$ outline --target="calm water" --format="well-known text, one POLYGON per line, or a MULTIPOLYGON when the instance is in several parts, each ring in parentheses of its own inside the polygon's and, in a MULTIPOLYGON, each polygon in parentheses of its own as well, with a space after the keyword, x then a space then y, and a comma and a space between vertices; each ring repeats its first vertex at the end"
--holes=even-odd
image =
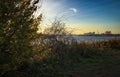
POLYGON ((113 38, 119 38, 120 40, 120 36, 72 36, 78 41, 83 41, 87 42, 92 41, 104 41, 109 40, 113 38))

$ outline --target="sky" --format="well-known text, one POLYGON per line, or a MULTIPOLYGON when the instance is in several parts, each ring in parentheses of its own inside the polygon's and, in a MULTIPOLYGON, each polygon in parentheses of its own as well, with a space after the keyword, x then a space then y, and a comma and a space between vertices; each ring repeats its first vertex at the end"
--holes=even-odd
MULTIPOLYGON (((46 25, 52 22, 56 16, 61 18, 64 22, 72 28, 73 28, 73 33, 76 34, 82 34, 88 32, 104 33, 106 31, 112 31, 112 33, 116 34, 120 34, 120 0, 43 0, 42 2, 42 6, 38 11, 38 13, 42 12, 43 14, 43 20, 42 24, 46 25)), ((41 5, 41 3, 38 4, 41 5)))

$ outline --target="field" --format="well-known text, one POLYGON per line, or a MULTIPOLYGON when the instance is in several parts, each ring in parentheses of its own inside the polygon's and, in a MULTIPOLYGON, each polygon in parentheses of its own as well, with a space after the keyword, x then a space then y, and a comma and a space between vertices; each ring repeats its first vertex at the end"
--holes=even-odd
POLYGON ((23 62, 19 67, 17 70, 14 70, 6 72, 2 77, 39 77, 119 77, 120 75, 120 40, 118 39, 114 39, 107 41, 103 41, 91 43, 84 43, 86 42, 76 43, 75 41, 69 45, 67 45, 63 44, 64 46, 61 44, 57 44, 52 48, 45 51, 39 54, 38 54, 34 57, 34 61, 23 62), (56 47, 57 49, 56 51, 56 47))

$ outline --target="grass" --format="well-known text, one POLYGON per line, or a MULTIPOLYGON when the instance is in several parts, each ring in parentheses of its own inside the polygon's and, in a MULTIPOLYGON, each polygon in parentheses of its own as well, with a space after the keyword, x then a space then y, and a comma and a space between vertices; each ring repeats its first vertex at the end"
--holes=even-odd
POLYGON ((79 43, 73 42, 73 43, 69 45, 63 44, 57 44, 52 48, 50 48, 41 54, 38 54, 36 55, 41 57, 39 59, 38 57, 32 62, 25 62, 16 70, 6 72, 2 77, 39 77, 119 77, 120 75, 120 40, 118 39, 113 39, 108 41, 104 41, 89 43, 84 43, 86 42, 79 43))

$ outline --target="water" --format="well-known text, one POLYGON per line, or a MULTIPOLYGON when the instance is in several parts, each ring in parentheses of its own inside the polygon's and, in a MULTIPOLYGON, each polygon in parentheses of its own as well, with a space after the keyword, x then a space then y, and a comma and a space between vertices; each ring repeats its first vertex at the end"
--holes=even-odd
POLYGON ((120 39, 120 36, 73 36, 76 40, 80 42, 81 41, 89 42, 90 41, 104 41, 109 40, 115 38, 116 38, 120 39))

